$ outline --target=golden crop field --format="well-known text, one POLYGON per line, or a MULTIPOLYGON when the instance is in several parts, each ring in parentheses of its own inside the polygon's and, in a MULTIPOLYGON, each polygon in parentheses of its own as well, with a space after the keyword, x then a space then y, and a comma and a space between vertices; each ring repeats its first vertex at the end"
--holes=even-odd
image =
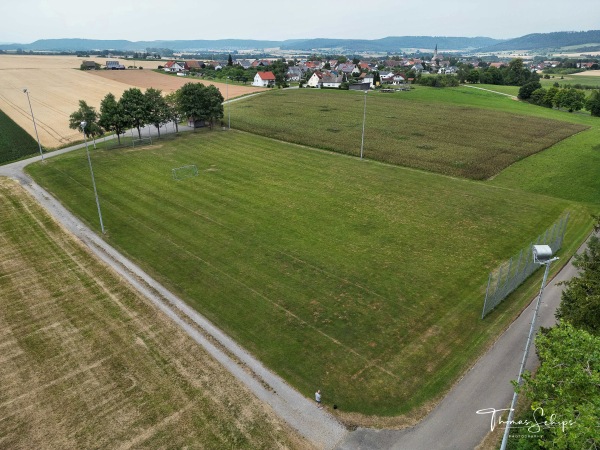
POLYGON ((196 82, 208 85, 213 84, 220 90, 224 98, 227 98, 227 93, 232 98, 251 93, 265 90, 264 88, 249 86, 243 86, 232 84, 228 86, 224 82, 207 81, 181 76, 168 76, 147 70, 125 70, 103 71, 93 71, 89 73, 106 79, 123 83, 143 89, 151 87, 162 90, 165 93, 173 92, 188 82, 196 82))
MULTIPOLYGON (((80 71, 79 67, 83 60, 92 60, 102 64, 107 60, 100 58, 81 58, 67 56, 0 55, 0 109, 35 138, 35 134, 29 106, 23 87, 28 89, 41 143, 44 147, 53 148, 83 139, 81 133, 68 127, 69 115, 77 109, 79 100, 85 100, 89 105, 99 109, 100 103, 106 94, 112 92, 118 99, 125 90, 133 87, 145 88, 152 87, 169 92, 177 89, 189 79, 164 75, 147 70, 103 71, 80 71)), ((229 90, 229 98, 256 91, 260 88, 236 86, 230 85, 229 90)), ((142 65, 145 69, 155 68, 165 61, 149 61, 147 62, 136 62, 136 66, 142 65)), ((220 89, 224 97, 226 96, 225 83, 212 83, 220 89)), ((134 62, 121 60, 126 67, 134 62)))
POLYGON ((82 244, 56 224, 35 200, 15 181, 0 177, 0 336, 0 448, 26 449, 143 448, 310 448, 310 444, 300 437, 167 317, 107 267, 96 260, 82 244))

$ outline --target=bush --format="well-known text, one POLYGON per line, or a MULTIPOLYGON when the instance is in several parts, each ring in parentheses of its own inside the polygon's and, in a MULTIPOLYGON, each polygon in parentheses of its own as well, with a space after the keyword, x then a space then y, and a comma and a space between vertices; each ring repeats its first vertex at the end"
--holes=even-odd
POLYGON ((530 98, 533 92, 539 89, 541 89, 541 84, 537 81, 532 81, 525 84, 519 89, 518 98, 522 100, 526 100, 530 98))

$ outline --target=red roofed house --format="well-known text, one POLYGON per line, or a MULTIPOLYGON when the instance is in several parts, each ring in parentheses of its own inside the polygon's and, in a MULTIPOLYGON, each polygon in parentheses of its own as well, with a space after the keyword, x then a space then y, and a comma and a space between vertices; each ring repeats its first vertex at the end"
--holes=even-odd
POLYGON ((270 87, 274 86, 275 82, 275 75, 270 71, 266 72, 257 72, 254 78, 252 85, 262 87, 270 87))
POLYGON ((168 61, 165 65, 164 64, 163 70, 167 72, 180 72, 189 70, 189 68, 187 62, 168 61))

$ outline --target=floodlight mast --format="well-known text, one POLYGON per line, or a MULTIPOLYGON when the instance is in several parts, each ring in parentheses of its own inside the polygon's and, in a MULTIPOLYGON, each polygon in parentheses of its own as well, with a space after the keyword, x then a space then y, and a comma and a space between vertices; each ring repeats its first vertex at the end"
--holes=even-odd
POLYGON ((103 223, 100 205, 96 187, 95 179, 93 171, 92 166, 89 150, 88 146, 85 132, 85 128, 88 122, 82 121, 81 126, 84 137, 84 141, 85 143, 87 156, 92 180, 94 192, 101 228, 102 233, 105 234, 105 231, 103 223))
MULTIPOLYGON (((534 262, 538 264, 546 266, 535 309, 534 311, 529 333, 525 347, 517 381, 519 387, 522 383, 522 376, 532 341, 534 332, 534 326, 541 302, 543 292, 547 279, 551 262, 560 259, 557 257, 552 257, 552 250, 550 246, 546 245, 534 245, 532 250, 534 262)), ((510 427, 513 419, 518 394, 515 390, 511 404, 501 446, 501 450, 505 450, 507 444, 510 427)))
POLYGON ((361 142, 360 157, 361 161, 363 158, 364 138, 365 131, 366 113, 366 101, 368 90, 365 90, 364 101, 364 109, 363 116, 362 133, 361 142))
POLYGON ((38 133, 36 124, 34 116, 30 99, 28 90, 27 88, 23 88, 23 92, 26 93, 32 117, 35 132, 41 157, 41 160, 44 161, 44 157, 41 146, 38 133))

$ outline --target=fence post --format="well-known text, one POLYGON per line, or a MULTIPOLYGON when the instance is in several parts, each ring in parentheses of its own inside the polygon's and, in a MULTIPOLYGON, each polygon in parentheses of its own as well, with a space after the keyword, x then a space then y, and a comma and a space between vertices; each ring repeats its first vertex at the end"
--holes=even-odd
POLYGON ((492 276, 492 272, 490 272, 488 279, 487 287, 486 290, 486 294, 484 302, 484 306, 483 308, 482 315, 481 319, 483 319, 487 313, 486 308, 488 297, 490 287, 492 276))

